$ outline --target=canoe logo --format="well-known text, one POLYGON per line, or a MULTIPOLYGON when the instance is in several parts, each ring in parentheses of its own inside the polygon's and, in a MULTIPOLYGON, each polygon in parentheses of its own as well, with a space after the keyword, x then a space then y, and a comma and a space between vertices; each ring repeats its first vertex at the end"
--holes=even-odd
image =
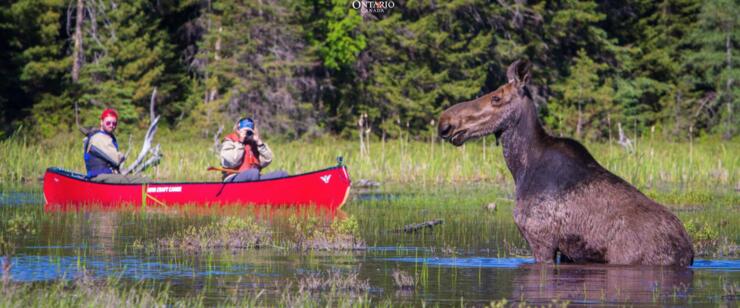
POLYGON ((182 192, 182 187, 180 186, 163 186, 159 187, 147 187, 147 193, 154 193, 173 192, 182 192))
POLYGON ((320 177, 322 181, 326 184, 328 184, 329 181, 331 177, 331 175, 325 175, 320 177))

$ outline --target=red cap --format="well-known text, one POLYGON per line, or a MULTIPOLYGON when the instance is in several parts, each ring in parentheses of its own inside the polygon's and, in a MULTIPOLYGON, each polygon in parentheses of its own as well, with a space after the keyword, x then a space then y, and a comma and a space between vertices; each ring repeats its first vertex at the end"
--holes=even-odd
POLYGON ((108 108, 103 111, 100 117, 101 120, 104 120, 106 117, 111 116, 117 119, 118 118, 118 114, 114 109, 108 108))

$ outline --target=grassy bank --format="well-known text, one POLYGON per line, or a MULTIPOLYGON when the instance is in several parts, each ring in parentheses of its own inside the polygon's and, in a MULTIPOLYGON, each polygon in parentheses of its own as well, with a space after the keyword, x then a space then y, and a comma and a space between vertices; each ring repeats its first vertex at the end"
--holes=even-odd
MULTIPOLYGON (((405 139, 385 141, 373 140, 365 145, 369 150, 361 154, 359 141, 324 138, 311 140, 283 141, 267 140, 275 154, 275 161, 266 171, 282 169, 294 174, 322 168, 333 165, 337 156, 343 156, 353 179, 369 179, 385 183, 411 183, 422 186, 448 183, 491 182, 510 185, 512 181, 500 150, 492 137, 467 144, 458 148, 438 140, 410 141, 405 139)), ((633 152, 628 152, 616 143, 585 144, 596 159, 611 171, 643 189, 653 188, 659 191, 676 188, 692 191, 736 189, 740 186, 740 144, 737 140, 726 142, 713 139, 705 139, 689 143, 673 143, 660 140, 639 139, 633 152)), ((47 167, 55 166, 78 171, 84 171, 81 149, 81 135, 61 135, 52 139, 39 141, 23 137, 12 137, 0 142, 0 182, 6 185, 18 183, 37 182, 47 167)), ((146 171, 146 175, 158 180, 175 181, 187 181, 220 180, 220 173, 206 171, 208 166, 217 166, 219 162, 212 139, 179 136, 165 130, 159 133, 155 141, 161 144, 164 157, 161 165, 146 171)), ((129 135, 121 135, 118 140, 124 152, 132 148, 129 157, 132 161, 138 153, 139 144, 128 144, 129 135)), ((134 133, 132 139, 141 139, 142 134, 134 133)))

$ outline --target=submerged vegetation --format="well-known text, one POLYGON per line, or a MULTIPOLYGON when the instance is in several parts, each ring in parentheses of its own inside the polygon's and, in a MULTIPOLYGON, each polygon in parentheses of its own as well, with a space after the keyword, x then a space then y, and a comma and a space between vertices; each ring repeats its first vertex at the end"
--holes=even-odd
MULTIPOLYGON (((172 307, 208 307, 216 304, 201 293, 182 297, 173 296, 173 292, 167 284, 163 285, 144 283, 128 285, 114 279, 100 280, 84 275, 69 281, 64 280, 51 283, 20 284, 16 283, 0 283, 0 307, 172 307)), ((360 280, 356 273, 331 272, 312 275, 300 278, 297 287, 288 281, 258 291, 241 294, 233 294, 218 302, 222 305, 242 307, 262 307, 267 306, 290 307, 319 307, 327 305, 334 305, 346 307, 365 307, 376 306, 368 296, 369 286, 367 280, 360 280)), ((391 306, 388 302, 384 306, 391 306)))
POLYGON ((179 231, 175 234, 169 237, 159 240, 158 245, 164 248, 175 248, 195 252, 212 249, 237 249, 260 248, 266 245, 271 245, 272 235, 270 231, 264 226, 255 223, 251 217, 244 218, 227 216, 217 221, 202 227, 189 226, 185 230, 179 231))
POLYGON ((291 216, 288 223, 294 227, 290 231, 292 245, 298 249, 303 250, 326 250, 330 251, 347 250, 361 250, 367 247, 364 240, 361 239, 359 227, 357 221, 353 216, 345 219, 335 218, 328 226, 315 217, 310 217, 301 219, 296 216, 291 216))
MULTIPOLYGON (((264 220, 256 220, 250 216, 242 217, 227 216, 223 217, 216 217, 215 221, 201 227, 189 226, 185 229, 157 241, 155 246, 166 249, 175 249, 198 253, 226 249, 230 250, 271 247, 281 249, 338 251, 345 250, 360 250, 366 248, 365 242, 361 238, 357 220, 352 216, 345 218, 335 217, 328 222, 316 216, 308 216, 300 217, 297 213, 289 217, 286 226, 275 226, 264 220), (272 229, 281 229, 282 237, 273 237, 273 233, 279 233, 272 229)), ((145 248, 152 249, 151 244, 147 245, 141 241, 135 241, 132 248, 145 248)))

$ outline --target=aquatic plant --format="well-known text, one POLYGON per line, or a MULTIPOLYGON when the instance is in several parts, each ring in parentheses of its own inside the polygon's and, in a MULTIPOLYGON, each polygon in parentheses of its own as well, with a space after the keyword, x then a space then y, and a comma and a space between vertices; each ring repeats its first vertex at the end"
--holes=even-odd
POLYGON ((188 251, 197 252, 208 249, 236 249, 259 248, 271 244, 272 234, 265 226, 255 223, 254 219, 250 217, 237 217, 227 216, 215 222, 202 227, 190 226, 184 230, 163 239, 159 240, 159 247, 183 249, 188 251))
POLYGON ((335 217, 330 224, 323 222, 316 216, 301 217, 294 215, 289 218, 289 224, 293 226, 292 235, 292 246, 299 250, 323 250, 327 251, 348 250, 359 250, 366 249, 367 245, 363 239, 359 237, 359 226, 357 220, 352 216, 345 218, 335 217))
POLYGON ((319 291, 331 291, 335 292, 339 291, 346 292, 368 292, 370 288, 369 280, 359 278, 359 273, 355 272, 346 273, 336 270, 332 270, 325 273, 312 273, 299 278, 298 282, 299 292, 304 291, 316 292, 319 291))
POLYGON ((7 282, 10 278, 11 262, 11 257, 15 252, 17 241, 29 236, 35 235, 37 231, 36 226, 37 221, 34 218, 32 213, 22 212, 18 212, 4 223, 0 223, 0 263, 2 266, 0 272, 3 282, 7 282))
POLYGON ((393 276, 395 286, 399 289, 406 290, 410 290, 415 288, 417 282, 414 276, 406 272, 399 269, 395 269, 392 273, 392 278, 393 276))
POLYGON ((92 307, 162 307, 166 306, 179 307, 203 307, 203 297, 197 296, 181 299, 173 299, 167 286, 155 288, 141 284, 127 286, 112 280, 97 281, 93 280, 75 280, 73 281, 60 281, 49 284, 27 284, 7 283, 0 285, 0 306, 7 307, 79 307, 83 306, 92 307))
POLYGON ((699 256, 705 256, 712 255, 712 252, 716 251, 719 243, 719 233, 716 227, 707 222, 702 222, 694 218, 692 218, 684 222, 685 227, 692 239, 695 252, 699 256))

